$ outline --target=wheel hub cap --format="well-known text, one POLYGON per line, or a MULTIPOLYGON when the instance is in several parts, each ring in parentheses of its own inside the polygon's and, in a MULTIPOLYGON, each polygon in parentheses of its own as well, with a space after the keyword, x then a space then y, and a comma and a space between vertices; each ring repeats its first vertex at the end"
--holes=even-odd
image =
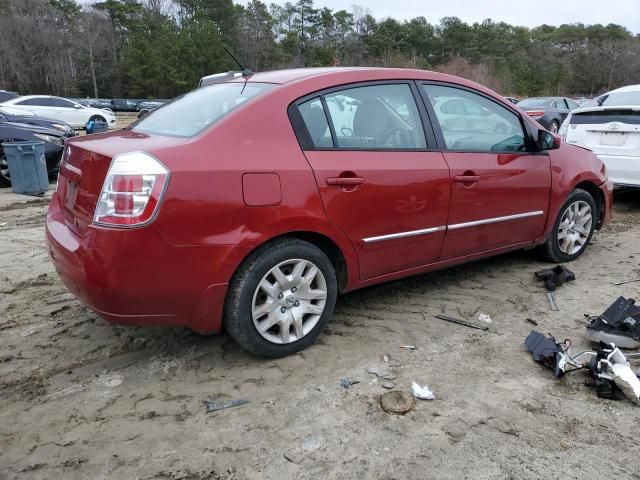
POLYGON ((568 206, 562 215, 557 234, 559 250, 568 255, 573 255, 579 252, 585 247, 591 231, 593 219, 592 216, 592 210, 589 204, 583 201, 577 201, 568 206))
POLYGON ((317 266, 309 261, 301 259, 283 261, 268 271, 259 283, 254 293, 252 304, 252 314, 254 325, 261 336, 270 342, 280 344, 292 343, 304 337, 316 326, 324 311, 327 295, 327 285, 324 276, 317 266))

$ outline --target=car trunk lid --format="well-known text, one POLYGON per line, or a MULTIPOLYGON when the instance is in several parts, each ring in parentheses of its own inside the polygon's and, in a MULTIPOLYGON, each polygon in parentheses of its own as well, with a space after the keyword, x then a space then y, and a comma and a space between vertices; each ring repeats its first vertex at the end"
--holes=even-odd
POLYGON ((587 147, 598 154, 607 155, 617 155, 640 156, 640 106, 617 107, 596 107, 584 108, 574 112, 571 117, 567 134, 567 142, 587 147))
POLYGON ((119 154, 134 151, 152 152, 152 151, 186 142, 189 139, 183 138, 150 135, 126 130, 112 133, 93 135, 75 138, 66 142, 58 180, 57 194, 60 207, 65 219, 66 225, 76 234, 82 236, 92 222, 97 202, 107 173, 113 157, 119 154))

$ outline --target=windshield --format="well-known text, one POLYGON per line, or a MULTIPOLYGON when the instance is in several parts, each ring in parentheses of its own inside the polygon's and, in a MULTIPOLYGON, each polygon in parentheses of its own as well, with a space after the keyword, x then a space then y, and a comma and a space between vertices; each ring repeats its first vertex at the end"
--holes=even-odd
POLYGON ((274 84, 254 83, 230 83, 216 84, 194 90, 171 102, 166 104, 143 117, 132 129, 133 131, 153 134, 188 137, 198 134, 226 114, 230 112, 246 101, 274 87, 274 84))
POLYGON ((530 99, 525 99, 521 101, 516 104, 521 108, 537 108, 544 107, 548 104, 549 100, 548 99, 534 98, 528 98, 530 99))
POLYGON ((590 102, 590 105, 599 106, 640 106, 640 91, 629 91, 627 92, 615 92, 603 95, 597 98, 595 102, 594 101, 590 102))

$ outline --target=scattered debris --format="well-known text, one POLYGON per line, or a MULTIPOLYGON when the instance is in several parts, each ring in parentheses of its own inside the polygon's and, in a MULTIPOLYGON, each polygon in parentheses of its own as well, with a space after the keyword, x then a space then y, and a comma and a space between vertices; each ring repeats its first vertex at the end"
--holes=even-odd
MULTIPOLYGON (((570 354, 571 341, 567 339, 561 343, 551 336, 548 337, 537 331, 532 331, 525 340, 525 344, 535 360, 553 369, 556 377, 561 379, 565 374, 578 370, 587 369, 593 378, 597 395, 602 398, 615 399, 620 397, 619 392, 630 399, 640 402, 640 381, 631 368, 626 356, 613 343, 609 344, 601 342, 598 349, 582 352, 574 356, 570 354), (586 363, 582 363, 579 359, 583 357, 590 357, 586 363)), ((628 356, 640 357, 640 353, 635 353, 628 356)))
POLYGON ((587 326, 587 338, 595 342, 599 342, 612 343, 621 348, 636 348, 640 347, 640 307, 636 306, 634 299, 627 299, 621 296, 600 316, 590 318, 590 322, 587 326))
POLYGON ((559 311, 559 308, 556 301, 555 296, 552 292, 547 292, 547 297, 550 307, 552 311, 559 311))
POLYGON ((416 404, 416 398, 398 390, 393 390, 384 394, 380 398, 380 403, 381 407, 385 412, 393 414, 405 414, 412 410, 416 404))
POLYGON ((538 322, 536 320, 529 318, 527 318, 526 321, 536 326, 538 326, 538 322))
POLYGON ((435 315, 435 319, 436 318, 449 322, 454 323, 478 330, 487 331, 489 327, 481 325, 477 325, 473 323, 463 320, 448 316, 444 315, 435 315))
POLYGON ((358 380, 354 380, 346 378, 342 378, 340 382, 340 386, 343 388, 347 389, 356 384, 360 383, 360 381, 358 380))
POLYGON ((489 315, 480 313, 479 316, 479 321, 482 321, 486 323, 492 323, 492 320, 490 316, 489 315))
POLYGON ((364 370, 368 373, 376 375, 378 377, 384 380, 394 380, 398 377, 395 374, 388 370, 380 370, 373 368, 369 368, 369 367, 364 370))
POLYGON ((245 398, 239 398, 241 399, 227 400, 214 400, 216 401, 208 400, 203 401, 206 407, 206 413, 208 413, 224 409, 242 405, 247 404, 251 401, 245 398))
POLYGON ((385 382, 381 384, 382 387, 386 389, 393 389, 395 386, 396 385, 392 382, 385 382))
POLYGON ((7 226, 8 222, 4 222, 0 223, 0 228, 3 227, 7 226))
POLYGON ((388 363, 389 362, 389 358, 388 355, 384 354, 386 355, 383 355, 383 359, 385 363, 388 363))
POLYGON ((415 350, 416 348, 415 346, 411 345, 406 345, 399 347, 402 348, 410 350, 415 350))
POLYGON ((435 400, 435 396, 432 390, 430 390, 428 386, 421 387, 420 385, 413 381, 412 386, 412 390, 414 397, 424 400, 435 400))
MULTIPOLYGON (((640 277, 635 278, 617 282, 614 283, 612 284, 618 286, 630 283, 640 282, 640 277)), ((2 226, 1 224, 0 226, 2 226)))
POLYGON ((546 289, 550 292, 556 290, 557 287, 562 285, 567 282, 574 281, 576 277, 573 272, 564 266, 559 265, 551 269, 544 269, 534 274, 537 279, 543 281, 546 289))

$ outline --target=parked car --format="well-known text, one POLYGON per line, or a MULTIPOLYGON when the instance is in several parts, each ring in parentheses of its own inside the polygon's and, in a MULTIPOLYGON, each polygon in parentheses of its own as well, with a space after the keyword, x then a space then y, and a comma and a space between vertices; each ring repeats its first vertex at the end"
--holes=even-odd
POLYGON ((113 111, 111 108, 111 103, 107 101, 98 99, 81 99, 77 102, 87 107, 102 109, 113 111))
POLYGON ((128 128, 115 132, 71 139, 67 142, 57 190, 50 203, 46 224, 48 246, 53 264, 68 289, 108 321, 135 325, 182 325, 201 333, 219 332, 222 326, 245 348, 260 355, 276 357, 299 351, 311 344, 327 324, 339 293, 510 251, 538 246, 556 263, 575 259, 586 250, 593 232, 610 221, 612 192, 603 163, 590 151, 561 142, 503 97, 475 83, 453 76, 418 70, 362 68, 293 69, 258 73, 199 88, 147 115, 128 128), (433 109, 441 97, 472 102, 509 124, 507 131, 477 131, 475 115, 464 109, 456 114, 470 122, 469 130, 443 128, 454 114, 433 109))
POLYGON ((141 117, 146 115, 147 114, 151 111, 163 105, 166 102, 152 101, 143 101, 138 104, 139 114, 138 113, 138 118, 142 118, 141 117))
POLYGON ((115 128, 116 124, 116 118, 114 113, 106 110, 87 107, 76 102, 60 97, 41 95, 33 95, 29 96, 24 96, 4 102, 0 106, 13 106, 33 113, 39 116, 59 121, 65 122, 75 128, 83 128, 89 120, 107 122, 110 128, 115 128))
POLYGON ((442 129, 451 132, 451 136, 456 132, 460 132, 461 138, 466 137, 470 132, 481 133, 496 133, 500 134, 513 133, 513 126, 508 120, 472 99, 464 98, 457 95, 450 96, 448 91, 443 91, 444 95, 432 94, 430 98, 433 104, 433 108, 440 122, 442 129))
POLYGON ((632 85, 613 90, 600 96, 585 106, 572 111, 562 125, 560 131, 561 136, 570 144, 582 146, 591 150, 600 157, 607 167, 611 180, 618 186, 627 186, 640 187, 640 85, 632 85))
POLYGON ((59 166, 62 154, 65 136, 62 132, 56 129, 40 127, 40 126, 16 123, 0 120, 0 186, 6 187, 11 185, 10 175, 7 160, 1 145, 2 142, 13 141, 44 141, 46 162, 49 175, 54 177, 58 172, 59 166))
POLYGON ((15 92, 8 91, 4 90, 0 90, 0 103, 9 100, 19 97, 19 96, 20 95, 15 92))
POLYGON ((517 106, 526 111, 528 115, 532 117, 545 128, 553 133, 557 133, 560 126, 567 116, 570 111, 578 107, 577 103, 570 98, 562 97, 532 97, 520 101, 517 106))
POLYGON ((134 112, 138 111, 138 104, 132 100, 122 99, 112 99, 110 103, 112 109, 117 112, 134 112))
POLYGON ((507 96, 503 98, 505 98, 509 101, 514 104, 518 104, 520 101, 520 99, 514 97, 508 96, 507 96))
POLYGON ((32 125, 59 130, 61 132, 67 137, 72 137, 75 133, 72 127, 66 123, 39 117, 32 113, 12 107, 6 106, 0 106, 0 122, 8 122, 32 125))

